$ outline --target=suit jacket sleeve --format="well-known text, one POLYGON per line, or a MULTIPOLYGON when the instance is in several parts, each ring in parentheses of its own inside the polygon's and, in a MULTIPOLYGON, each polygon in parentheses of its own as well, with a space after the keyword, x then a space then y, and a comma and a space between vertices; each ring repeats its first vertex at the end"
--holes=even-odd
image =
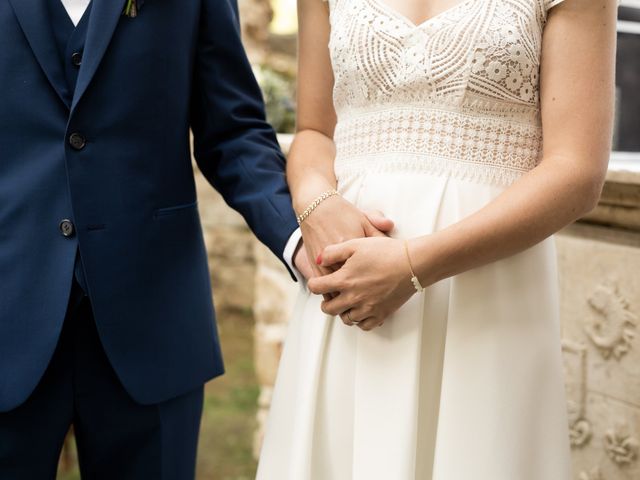
POLYGON ((191 123, 194 136, 194 153, 197 164, 210 183, 219 191, 230 206, 241 213, 256 236, 282 260, 286 244, 297 225, 285 176, 285 160, 272 127, 266 122, 262 95, 242 45, 235 0, 203 0, 193 85, 191 112, 191 123))

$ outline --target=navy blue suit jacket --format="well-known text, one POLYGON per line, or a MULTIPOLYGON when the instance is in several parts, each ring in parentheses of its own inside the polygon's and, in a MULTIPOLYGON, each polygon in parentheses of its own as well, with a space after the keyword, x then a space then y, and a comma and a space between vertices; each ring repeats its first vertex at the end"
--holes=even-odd
POLYGON ((194 155, 203 173, 230 205, 241 213, 260 240, 280 257, 296 225, 284 174, 284 160, 271 127, 264 120, 262 97, 242 47, 234 0, 147 0, 136 19, 122 16, 126 0, 94 0, 83 61, 72 101, 64 100, 65 79, 43 0, 0 0, 0 411, 7 411, 24 402, 38 383, 54 351, 65 316, 77 249, 81 252, 88 290, 100 336, 112 365, 127 391, 140 403, 156 403, 191 390, 223 371, 215 324, 206 254, 198 212, 191 160, 190 128, 195 138, 194 155), (66 217, 74 222, 77 234, 68 238, 60 233, 59 222, 66 217), (74 149, 69 137, 77 132, 87 140, 83 149, 74 149))

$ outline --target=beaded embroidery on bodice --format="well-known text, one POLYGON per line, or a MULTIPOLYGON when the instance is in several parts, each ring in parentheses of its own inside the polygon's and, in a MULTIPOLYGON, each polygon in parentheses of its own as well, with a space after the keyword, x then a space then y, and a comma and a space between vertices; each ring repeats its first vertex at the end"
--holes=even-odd
POLYGON ((540 161, 542 141, 539 106, 539 71, 542 34, 548 7, 554 0, 465 0, 417 25, 380 0, 330 0, 331 35, 329 45, 334 75, 334 105, 339 119, 334 137, 337 146, 336 173, 344 175, 366 169, 415 169, 448 174, 492 182, 508 183, 535 166, 540 161))

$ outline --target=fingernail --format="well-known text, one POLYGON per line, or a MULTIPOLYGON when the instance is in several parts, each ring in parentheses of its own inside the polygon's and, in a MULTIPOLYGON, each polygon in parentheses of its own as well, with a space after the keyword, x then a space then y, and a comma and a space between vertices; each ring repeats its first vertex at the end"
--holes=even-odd
POLYGON ((319 254, 316 260, 316 264, 319 265, 321 265, 322 261, 322 254, 319 254))

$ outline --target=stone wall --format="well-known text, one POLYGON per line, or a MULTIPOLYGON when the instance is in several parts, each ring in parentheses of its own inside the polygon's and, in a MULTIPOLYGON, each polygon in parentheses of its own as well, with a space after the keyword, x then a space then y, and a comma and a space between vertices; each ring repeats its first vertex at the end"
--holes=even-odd
POLYGON ((238 0, 239 10, 241 20, 243 41, 246 51, 253 64, 259 64, 263 62, 268 54, 269 36, 269 26, 273 18, 273 11, 270 0, 238 0))
POLYGON ((577 478, 581 480, 630 480, 640 478, 640 463, 638 459, 640 435, 640 349, 635 339, 640 310, 640 235, 597 226, 575 225, 565 230, 558 238, 563 328, 563 348, 567 378, 568 407, 570 418, 570 435, 577 478))
POLYGON ((580 223, 567 228, 557 237, 561 286, 561 311, 563 326, 563 349, 565 361, 571 441, 576 478, 580 480, 636 480, 640 478, 640 347, 636 338, 640 320, 640 203, 640 173, 616 170, 615 164, 609 173, 599 206, 580 223))
POLYGON ((255 296, 255 284, 256 264, 254 252, 254 238, 243 219, 239 214, 226 205, 220 195, 212 188, 196 168, 196 182, 198 193, 199 208, 208 254, 216 306, 218 310, 227 309, 248 311, 253 308, 255 296))

